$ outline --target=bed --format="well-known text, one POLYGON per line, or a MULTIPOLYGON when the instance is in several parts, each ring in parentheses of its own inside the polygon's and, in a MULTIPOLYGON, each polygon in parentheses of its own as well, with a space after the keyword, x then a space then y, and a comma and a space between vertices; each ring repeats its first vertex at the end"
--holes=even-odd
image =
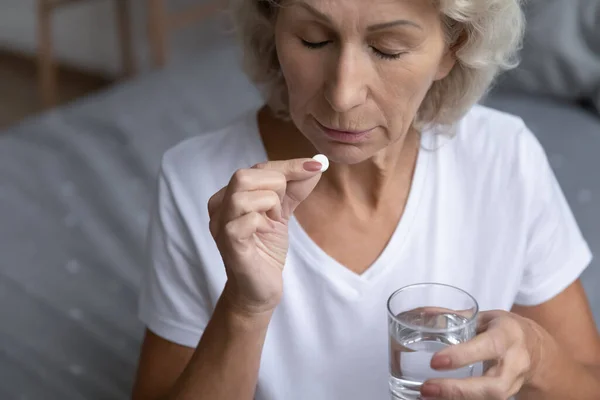
MULTIPOLYGON (((143 328, 136 316, 138 286, 144 263, 144 237, 158 169, 162 153, 180 140, 220 126, 260 104, 258 92, 240 72, 236 47, 219 45, 204 50, 201 56, 134 80, 97 95, 28 120, 0 134, 0 360, 0 399, 92 400, 129 398, 143 328)), ((523 116, 546 148, 553 166, 593 251, 600 255, 600 119, 597 114, 571 103, 509 93, 495 93, 486 101, 491 105, 523 116)), ((596 260, 584 275, 584 283, 594 306, 596 318, 600 322, 600 292, 595 290, 600 278, 600 266, 596 260)))

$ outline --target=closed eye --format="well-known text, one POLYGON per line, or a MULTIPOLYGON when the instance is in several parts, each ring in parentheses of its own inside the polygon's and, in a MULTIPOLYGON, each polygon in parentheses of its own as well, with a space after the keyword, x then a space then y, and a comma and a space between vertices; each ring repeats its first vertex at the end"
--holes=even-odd
POLYGON ((406 52, 392 53, 387 53, 380 50, 372 46, 370 46, 371 49, 377 57, 387 60, 396 60, 400 58, 406 52))
POLYGON ((301 39, 303 45, 308 48, 313 49, 318 49, 323 47, 330 43, 330 41, 316 42, 312 42, 301 39))
MULTIPOLYGON (((385 60, 396 60, 400 58, 406 52, 392 53, 387 53, 377 49, 376 47, 370 46, 370 48, 374 53, 378 57, 385 60)), ((313 42, 308 41, 303 39, 301 39, 302 44, 306 47, 310 49, 318 49, 322 48, 331 43, 331 41, 313 42)))

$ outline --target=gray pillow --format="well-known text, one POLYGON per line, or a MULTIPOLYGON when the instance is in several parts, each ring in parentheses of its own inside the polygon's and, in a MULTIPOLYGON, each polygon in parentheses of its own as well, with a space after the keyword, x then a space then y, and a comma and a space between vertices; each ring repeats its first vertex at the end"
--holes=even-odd
POLYGON ((516 69, 507 73, 499 79, 499 87, 513 91, 523 91, 528 93, 547 95, 569 100, 586 100, 594 103, 600 111, 600 0, 528 0, 526 8, 528 23, 523 49, 521 53, 522 64, 516 69))

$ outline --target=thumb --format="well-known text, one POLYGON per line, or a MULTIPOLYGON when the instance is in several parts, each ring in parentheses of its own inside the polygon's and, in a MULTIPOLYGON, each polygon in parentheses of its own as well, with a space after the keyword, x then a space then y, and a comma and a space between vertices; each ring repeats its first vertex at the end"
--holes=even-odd
POLYGON ((286 192, 286 198, 284 198, 284 216, 289 217, 294 211, 312 192, 318 183, 322 175, 320 172, 318 174, 308 179, 301 181, 295 181, 289 182, 286 192))

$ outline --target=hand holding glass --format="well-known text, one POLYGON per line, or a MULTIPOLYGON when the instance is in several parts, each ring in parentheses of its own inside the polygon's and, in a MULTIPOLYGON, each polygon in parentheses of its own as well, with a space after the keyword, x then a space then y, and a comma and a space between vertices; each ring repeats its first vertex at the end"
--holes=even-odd
POLYGON ((390 355, 390 374, 389 383, 393 399, 412 400, 420 399, 420 388, 426 380, 434 378, 465 378, 473 376, 473 366, 450 371, 438 371, 429 367, 434 354, 448 346, 465 342, 475 337, 478 308, 476 300, 466 292, 452 286, 440 284, 425 283, 405 287, 393 293, 388 300, 388 320, 390 355))

